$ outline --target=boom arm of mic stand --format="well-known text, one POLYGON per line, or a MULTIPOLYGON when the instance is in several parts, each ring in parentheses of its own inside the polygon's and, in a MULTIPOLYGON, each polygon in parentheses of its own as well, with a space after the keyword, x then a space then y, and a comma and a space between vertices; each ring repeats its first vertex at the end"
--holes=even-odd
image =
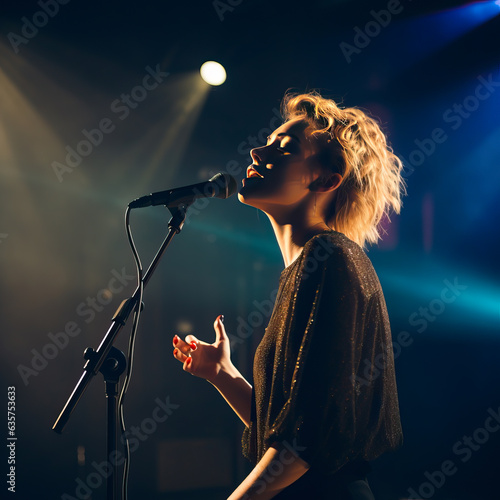
MULTIPOLYGON (((84 366, 84 371, 56 421, 51 429, 58 433, 62 433, 64 428, 76 406, 86 389, 91 380, 99 371, 118 334, 126 323, 130 314, 136 307, 140 291, 140 286, 138 286, 133 295, 128 299, 123 301, 120 305, 112 319, 112 323, 96 351, 92 351, 92 355, 86 356, 87 362, 84 366)), ((150 278, 154 272, 163 254, 173 238, 177 234, 181 231, 185 221, 186 211, 192 202, 177 207, 167 207, 173 216, 168 223, 169 231, 161 246, 150 265, 142 280, 143 286, 145 288, 150 278)))

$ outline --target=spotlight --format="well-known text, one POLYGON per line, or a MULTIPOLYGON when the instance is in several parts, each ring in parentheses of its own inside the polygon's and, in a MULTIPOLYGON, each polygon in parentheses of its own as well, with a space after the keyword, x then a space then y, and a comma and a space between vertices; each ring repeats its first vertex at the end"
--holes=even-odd
POLYGON ((223 84, 226 79, 226 71, 222 65, 214 61, 207 61, 202 65, 200 69, 200 73, 204 81, 213 86, 217 86, 223 84))

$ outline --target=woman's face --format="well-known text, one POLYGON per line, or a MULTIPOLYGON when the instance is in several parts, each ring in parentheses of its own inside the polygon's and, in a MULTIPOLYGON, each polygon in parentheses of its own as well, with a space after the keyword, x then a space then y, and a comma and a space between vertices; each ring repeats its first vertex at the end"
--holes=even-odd
POLYGON ((253 162, 247 169, 247 175, 239 192, 238 197, 241 202, 266 211, 277 205, 291 207, 298 204, 311 194, 309 187, 319 175, 316 146, 315 140, 307 135, 306 130, 308 123, 301 119, 295 119, 285 123, 273 132, 268 138, 267 145, 254 149, 250 152, 253 162))

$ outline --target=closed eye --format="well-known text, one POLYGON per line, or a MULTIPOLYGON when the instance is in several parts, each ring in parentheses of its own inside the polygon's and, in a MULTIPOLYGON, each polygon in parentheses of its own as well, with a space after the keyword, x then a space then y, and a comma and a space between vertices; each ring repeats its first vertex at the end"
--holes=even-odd
POLYGON ((287 137, 279 143, 278 150, 289 154, 294 152, 296 148, 292 141, 287 137))
MULTIPOLYGON (((281 146, 281 145, 276 148, 276 150, 281 152, 285 154, 291 154, 293 153, 286 149, 289 145, 290 147, 290 141, 286 141, 288 135, 285 139, 286 144, 283 146, 281 146)), ((266 146, 270 146, 276 141, 274 141, 271 143, 269 143, 271 136, 268 136, 267 138, 267 142, 266 146)))

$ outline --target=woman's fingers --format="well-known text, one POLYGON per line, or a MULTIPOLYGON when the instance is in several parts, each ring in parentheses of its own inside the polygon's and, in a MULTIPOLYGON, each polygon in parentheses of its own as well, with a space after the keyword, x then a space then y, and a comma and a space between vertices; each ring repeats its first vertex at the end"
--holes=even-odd
POLYGON ((173 356, 179 361, 184 363, 189 356, 188 355, 183 353, 180 349, 176 347, 173 351, 173 356))
POLYGON ((192 360, 191 356, 189 355, 184 354, 179 348, 175 348, 173 352, 174 357, 179 361, 183 363, 183 369, 186 371, 190 371, 192 360))
POLYGON ((190 348, 193 351, 197 349, 198 345, 201 342, 193 335, 189 335, 185 337, 185 342, 190 348))
POLYGON ((175 335, 173 339, 173 343, 174 347, 178 349, 183 353, 188 355, 192 351, 196 350, 198 344, 198 340, 193 336, 191 336, 186 337, 186 341, 182 340, 179 336, 175 335), (187 340, 191 337, 192 339, 187 340))
POLYGON ((173 339, 173 344, 175 347, 173 353, 174 357, 179 361, 183 363, 183 369, 186 371, 190 371, 192 361, 191 354, 193 352, 197 349, 198 345, 198 339, 191 335, 187 336, 185 340, 183 340, 179 337, 176 334, 173 339))
POLYGON ((192 357, 188 356, 190 357, 187 357, 183 365, 183 367, 184 371, 191 372, 192 365, 193 359, 192 361, 192 357))
POLYGON ((216 319, 214 323, 214 327, 216 334, 216 341, 220 341, 228 339, 227 338, 227 336, 223 322, 224 321, 224 317, 223 315, 219 315, 216 319))

